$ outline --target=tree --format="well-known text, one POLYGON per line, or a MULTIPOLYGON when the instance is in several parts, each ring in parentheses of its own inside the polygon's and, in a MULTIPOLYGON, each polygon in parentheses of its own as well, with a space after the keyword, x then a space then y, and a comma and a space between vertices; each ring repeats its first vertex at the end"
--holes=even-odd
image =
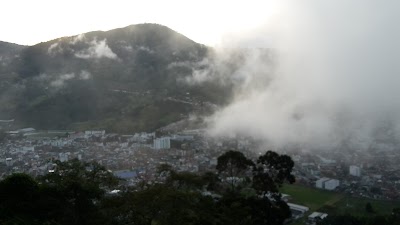
POLYGON ((56 193, 62 193, 61 198, 65 204, 65 208, 64 215, 62 216, 64 224, 95 224, 101 222, 101 216, 98 211, 98 206, 94 203, 101 201, 104 197, 105 192, 112 189, 118 184, 118 180, 112 173, 96 162, 82 162, 77 159, 75 159, 65 162, 56 161, 56 168, 54 172, 39 178, 42 186, 50 190, 54 189, 56 193))
POLYGON ((246 158, 241 152, 237 151, 227 151, 222 155, 218 157, 217 165, 216 168, 219 174, 230 186, 230 191, 235 191, 237 186, 241 185, 246 183, 246 179, 251 171, 251 169, 254 165, 253 161, 246 158))
POLYGON ((36 211, 36 204, 39 198, 39 187, 37 182, 29 176, 25 174, 13 174, 0 182, 0 221, 1 225, 5 221, 12 220, 18 218, 23 221, 34 221, 36 211))
POLYGON ((225 179, 231 177, 244 178, 246 182, 239 183, 242 187, 247 186, 244 190, 248 189, 247 194, 243 193, 237 193, 239 184, 234 182, 229 183, 231 188, 228 192, 224 193, 218 205, 221 213, 220 217, 224 224, 265 224, 274 225, 282 224, 291 214, 289 207, 281 198, 278 187, 286 181, 290 182, 294 182, 294 177, 291 173, 294 165, 294 163, 288 155, 280 155, 274 152, 270 151, 259 157, 256 164, 252 161, 246 158, 242 153, 235 151, 228 151, 218 158, 217 168, 219 175, 225 179), (248 194, 253 190, 255 194, 248 194))
POLYGON ((279 155, 278 153, 271 151, 267 151, 266 153, 258 158, 257 163, 253 171, 253 187, 259 194, 274 193, 279 192, 279 187, 286 181, 292 184, 295 180, 294 175, 292 175, 292 170, 294 166, 294 163, 290 156, 284 155, 279 155))

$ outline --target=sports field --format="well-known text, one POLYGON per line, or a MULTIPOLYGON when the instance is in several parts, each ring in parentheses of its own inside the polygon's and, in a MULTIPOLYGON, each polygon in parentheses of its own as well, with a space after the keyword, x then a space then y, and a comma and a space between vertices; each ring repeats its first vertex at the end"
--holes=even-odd
POLYGON ((298 185, 284 185, 281 189, 281 193, 287 194, 291 196, 290 202, 306 206, 310 208, 310 212, 317 211, 329 213, 339 214, 366 215, 368 214, 365 209, 366 204, 369 202, 374 210, 378 214, 387 214, 391 213, 392 209, 396 207, 400 207, 400 201, 392 201, 376 200, 360 198, 350 197, 344 195, 339 193, 317 189, 315 188, 298 185))

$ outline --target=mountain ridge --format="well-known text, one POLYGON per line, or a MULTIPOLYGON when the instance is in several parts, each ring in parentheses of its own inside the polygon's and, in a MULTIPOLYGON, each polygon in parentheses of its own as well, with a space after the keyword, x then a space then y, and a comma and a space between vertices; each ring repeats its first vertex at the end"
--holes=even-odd
POLYGON ((16 57, 4 67, 8 78, 6 88, 0 92, 0 102, 4 107, 0 109, 0 117, 5 118, 15 117, 21 126, 31 126, 41 129, 61 129, 72 128, 81 129, 98 128, 121 132, 152 130, 184 118, 200 109, 198 105, 206 102, 221 104, 229 94, 229 89, 210 82, 199 85, 189 85, 184 81, 194 73, 194 66, 201 65, 202 61, 210 56, 213 50, 205 45, 199 44, 165 26, 156 24, 138 24, 106 31, 94 31, 78 35, 58 38, 21 49, 16 57))

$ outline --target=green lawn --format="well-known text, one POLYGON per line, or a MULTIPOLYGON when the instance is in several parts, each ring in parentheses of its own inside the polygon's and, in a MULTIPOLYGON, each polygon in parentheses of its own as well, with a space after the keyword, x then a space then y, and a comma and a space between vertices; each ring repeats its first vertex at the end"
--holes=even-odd
POLYGON ((344 214, 348 213, 348 214, 364 216, 368 214, 365 209, 366 204, 369 202, 371 203, 372 207, 377 214, 386 214, 391 213, 392 209, 396 207, 400 207, 400 201, 393 201, 375 200, 360 198, 348 197, 343 194, 318 189, 299 185, 284 185, 281 189, 281 193, 287 194, 291 196, 292 200, 290 202, 306 206, 310 208, 310 213, 314 211, 318 211, 325 212, 329 214, 344 214))
POLYGON ((399 201, 395 201, 373 200, 369 199, 357 198, 345 197, 340 201, 335 204, 335 211, 340 214, 343 214, 350 213, 354 215, 358 215, 362 216, 367 214, 365 207, 368 202, 372 205, 373 210, 378 214, 386 214, 391 213, 392 209, 398 207, 400 207, 400 203, 399 201))
POLYGON ((325 205, 333 206, 337 202, 341 200, 344 196, 340 194, 333 192, 321 190, 303 186, 297 185, 284 185, 281 189, 281 193, 290 195, 292 199, 291 202, 309 207, 311 211, 315 211, 325 205))

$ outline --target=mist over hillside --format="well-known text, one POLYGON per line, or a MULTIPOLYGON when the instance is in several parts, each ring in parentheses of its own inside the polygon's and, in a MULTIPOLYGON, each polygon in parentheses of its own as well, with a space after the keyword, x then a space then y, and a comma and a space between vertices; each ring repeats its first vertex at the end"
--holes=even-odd
POLYGON ((96 31, 69 37, 60 38, 25 48, 11 44, 2 46, 0 53, 5 57, 14 54, 12 60, 6 61, 2 67, 1 79, 5 86, 2 90, 0 116, 5 119, 15 119, 20 126, 32 126, 38 129, 104 129, 117 132, 150 131, 188 117, 192 114, 201 115, 209 115, 215 105, 222 105, 227 103, 231 96, 234 83, 228 82, 224 84, 216 83, 212 80, 197 82, 192 77, 193 73, 206 69, 217 63, 226 65, 226 71, 213 71, 215 77, 226 76, 237 68, 243 61, 240 51, 224 60, 217 59, 214 50, 206 46, 196 43, 182 35, 164 26, 155 24, 138 24, 105 32, 96 31))

